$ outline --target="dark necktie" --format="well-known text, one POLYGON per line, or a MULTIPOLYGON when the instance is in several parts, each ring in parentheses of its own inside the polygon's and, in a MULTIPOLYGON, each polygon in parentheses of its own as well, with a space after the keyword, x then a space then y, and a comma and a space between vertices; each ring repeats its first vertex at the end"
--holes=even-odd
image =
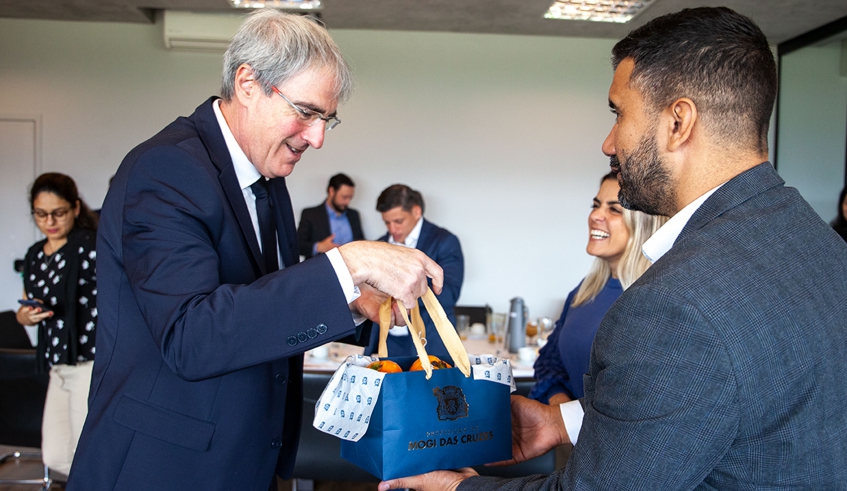
POLYGON ((267 180, 263 177, 259 177, 261 178, 250 186, 256 198, 256 206, 260 231, 262 246, 262 252, 264 259, 266 273, 270 273, 279 269, 277 246, 275 221, 268 192, 268 187, 267 180))

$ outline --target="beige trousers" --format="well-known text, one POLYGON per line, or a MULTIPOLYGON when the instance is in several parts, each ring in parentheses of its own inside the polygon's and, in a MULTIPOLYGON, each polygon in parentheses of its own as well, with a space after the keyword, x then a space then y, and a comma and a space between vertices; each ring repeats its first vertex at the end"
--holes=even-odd
POLYGON ((75 451, 87 413, 87 402, 92 373, 93 360, 72 365, 56 365, 51 368, 42 424, 42 451, 43 461, 48 467, 65 475, 69 473, 75 451))

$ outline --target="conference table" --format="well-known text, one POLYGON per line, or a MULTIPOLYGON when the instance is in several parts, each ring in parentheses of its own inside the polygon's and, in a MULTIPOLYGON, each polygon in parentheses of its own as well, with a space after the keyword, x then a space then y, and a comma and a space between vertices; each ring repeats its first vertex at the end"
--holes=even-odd
MULTIPOLYGON (((507 352, 501 343, 489 343, 486 337, 473 337, 463 340, 463 345, 468 353, 477 355, 490 354, 502 358, 509 358, 512 365, 513 375, 517 381, 531 383, 533 376, 533 361, 524 361, 518 358, 516 354, 507 352)), ((339 343, 329 343, 327 356, 314 356, 322 350, 314 350, 306 353, 304 359, 304 372, 317 374, 324 373, 333 373, 348 356, 355 354, 362 354, 363 347, 339 343)))
MULTIPOLYGON (((362 353, 363 347, 337 343, 329 343, 327 356, 315 357, 312 352, 307 352, 304 358, 304 400, 300 444, 293 474, 294 478, 322 481, 377 482, 377 478, 352 464, 340 458, 340 440, 317 430, 311 425, 314 417, 315 404, 335 371, 346 359, 349 355, 362 353)), ((501 345, 489 344, 486 337, 462 340, 464 345, 469 354, 493 354, 500 358, 509 357, 512 361, 517 390, 515 394, 526 395, 533 383, 533 373, 532 362, 523 361, 505 351, 501 345)), ((518 465, 503 467, 476 467, 477 471, 484 475, 512 477, 534 474, 548 474, 554 472, 558 465, 561 466, 568 456, 559 449, 518 465)))

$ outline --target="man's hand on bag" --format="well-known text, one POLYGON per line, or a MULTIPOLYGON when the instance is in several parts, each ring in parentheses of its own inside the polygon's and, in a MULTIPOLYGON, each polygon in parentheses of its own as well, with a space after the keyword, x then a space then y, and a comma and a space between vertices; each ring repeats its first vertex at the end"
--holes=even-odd
MULTIPOLYGON (((378 324, 380 307, 385 300, 390 297, 365 283, 359 285, 361 296, 350 304, 352 310, 357 312, 378 324)), ((399 308, 396 301, 392 301, 392 321, 391 326, 400 326, 405 325, 405 321, 400 313, 399 308)))
POLYGON ((382 293, 389 295, 402 302, 408 308, 413 308, 418 300, 426 291, 428 278, 432 278, 432 289, 436 294, 440 293, 443 285, 443 271, 437 264, 419 250, 376 241, 355 241, 340 246, 338 249, 356 285, 366 283, 382 293))
POLYGON ((478 474, 473 468, 463 468, 456 471, 435 471, 425 474, 404 478, 395 479, 381 482, 378 486, 378 491, 386 491, 390 489, 413 489, 417 491, 455 491, 461 482, 470 477, 478 476, 478 474))
POLYGON ((512 443, 513 459, 489 465, 510 465, 528 460, 544 454, 557 446, 570 442, 561 414, 559 406, 552 406, 520 396, 511 396, 512 427, 512 443))

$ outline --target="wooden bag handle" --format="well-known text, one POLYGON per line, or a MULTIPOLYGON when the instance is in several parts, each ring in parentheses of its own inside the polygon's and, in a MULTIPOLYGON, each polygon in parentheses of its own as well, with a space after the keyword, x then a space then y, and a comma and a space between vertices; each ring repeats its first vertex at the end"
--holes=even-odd
MULTIPOLYGON (((425 306, 433 321, 437 331, 456 366, 466 377, 470 377, 470 362, 466 351, 455 329, 431 289, 427 288, 426 292, 422 298, 425 306)), ((407 325, 419 358, 428 380, 432 375, 432 366, 422 340, 426 338, 425 326, 417 304, 408 312, 402 302, 398 302, 399 309, 407 325)), ((388 331, 391 327, 391 314, 392 298, 388 298, 380 307, 379 315, 380 323, 378 354, 380 358, 388 356, 387 349, 387 341, 388 331)))

